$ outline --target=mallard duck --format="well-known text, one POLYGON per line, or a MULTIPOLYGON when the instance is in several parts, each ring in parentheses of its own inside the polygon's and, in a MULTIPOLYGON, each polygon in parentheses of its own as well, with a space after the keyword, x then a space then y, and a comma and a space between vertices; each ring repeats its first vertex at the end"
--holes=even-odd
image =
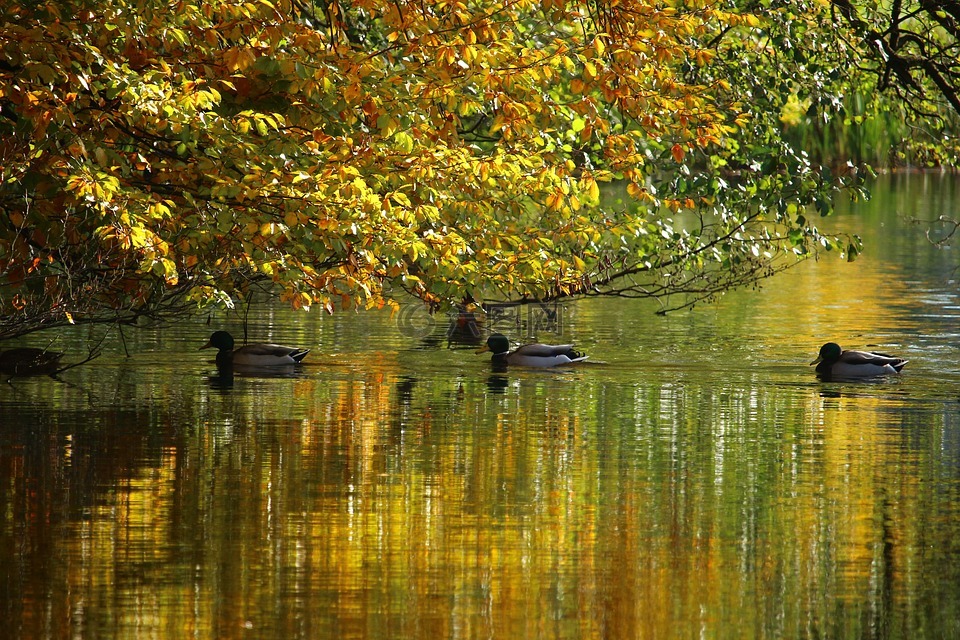
POLYGON ((515 366, 538 367, 550 367, 569 364, 586 360, 586 356, 574 350, 572 345, 551 345, 535 343, 524 345, 510 353, 510 344, 506 336, 497 333, 489 336, 485 346, 478 349, 476 353, 492 352, 492 358, 495 363, 503 363, 515 366))
POLYGON ((905 359, 880 353, 851 350, 844 351, 837 343, 830 342, 823 345, 819 351, 819 355, 810 365, 817 365, 816 369, 817 373, 823 376, 831 376, 841 378, 862 378, 899 373, 907 363, 905 359))
POLYGON ((55 352, 44 349, 28 347, 19 347, 0 352, 0 372, 5 374, 18 376, 41 375, 48 375, 57 373, 60 366, 60 360, 64 354, 59 352, 55 352))
POLYGON ((217 365, 221 367, 231 365, 253 367, 288 366, 299 364, 308 353, 309 349, 264 343, 250 344, 234 349, 234 340, 231 334, 225 331, 216 331, 211 336, 208 342, 199 349, 218 348, 218 353, 216 359, 217 365))

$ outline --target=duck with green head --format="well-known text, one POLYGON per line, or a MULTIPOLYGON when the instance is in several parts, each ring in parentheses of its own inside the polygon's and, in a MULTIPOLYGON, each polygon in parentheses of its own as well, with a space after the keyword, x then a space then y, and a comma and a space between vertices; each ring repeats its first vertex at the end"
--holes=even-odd
POLYGON ((496 333, 489 336, 485 346, 478 349, 476 353, 492 352, 492 361, 496 364, 505 364, 514 366, 537 367, 551 367, 570 364, 587 360, 586 356, 574 350, 573 345, 553 345, 534 343, 524 345, 510 353, 510 341, 502 334, 496 333))
POLYGON ((880 353, 852 350, 843 351, 839 344, 831 342, 823 345, 818 356, 810 365, 817 364, 816 371, 821 377, 847 378, 867 378, 900 373, 908 361, 902 358, 880 353))
POLYGON ((258 343, 245 345, 234 349, 235 342, 231 334, 225 331, 216 331, 211 336, 209 340, 201 349, 214 348, 218 349, 216 360, 218 367, 230 366, 253 367, 269 367, 299 365, 310 349, 266 343, 258 343))

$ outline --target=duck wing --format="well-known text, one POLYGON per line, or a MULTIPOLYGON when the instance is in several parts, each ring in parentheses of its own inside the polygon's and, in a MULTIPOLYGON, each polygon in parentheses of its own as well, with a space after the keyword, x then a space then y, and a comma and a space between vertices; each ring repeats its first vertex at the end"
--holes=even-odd
POLYGON ((256 343, 243 346, 233 351, 232 358, 234 364, 262 366, 293 364, 300 363, 309 352, 309 349, 268 343, 256 343))
POLYGON ((880 353, 850 350, 844 351, 835 362, 822 362, 817 368, 818 374, 833 379, 860 379, 899 373, 907 363, 905 359, 880 353))
POLYGON ((563 345, 553 345, 537 343, 523 345, 514 352, 515 355, 538 357, 546 357, 565 356, 571 359, 581 357, 582 354, 574 350, 573 345, 569 344, 563 345))
POLYGON ((848 350, 843 352, 838 362, 855 366, 860 365, 870 365, 882 367, 889 366, 899 372, 907 363, 908 361, 902 358, 881 353, 852 350, 848 350))
POLYGON ((535 356, 513 353, 506 357, 507 364, 514 366, 532 367, 541 368, 560 366, 580 362, 587 359, 587 356, 581 356, 571 357, 566 354, 546 355, 535 356))

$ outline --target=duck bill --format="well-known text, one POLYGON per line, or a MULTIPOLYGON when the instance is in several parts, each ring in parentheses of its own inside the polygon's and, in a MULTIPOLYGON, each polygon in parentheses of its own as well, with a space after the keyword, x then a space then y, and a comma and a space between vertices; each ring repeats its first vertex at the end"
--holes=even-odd
POLYGON ((208 348, 212 348, 213 345, 208 341, 205 345, 201 346, 198 350, 203 350, 208 348))
POLYGON ((810 363, 809 366, 816 365, 814 364, 819 364, 822 360, 822 356, 818 356, 815 360, 810 363))
POLYGON ((475 351, 475 353, 482 353, 490 351, 490 347, 486 345, 485 345, 475 351))

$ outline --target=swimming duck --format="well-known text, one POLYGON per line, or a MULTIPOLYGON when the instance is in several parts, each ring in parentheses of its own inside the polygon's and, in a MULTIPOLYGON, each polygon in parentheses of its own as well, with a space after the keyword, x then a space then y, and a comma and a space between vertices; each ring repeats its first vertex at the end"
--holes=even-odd
POLYGON ((28 347, 19 347, 0 352, 0 372, 5 374, 18 376, 41 375, 48 375, 57 373, 60 366, 60 360, 64 354, 59 352, 55 352, 44 349, 28 347))
POLYGON ((551 345, 535 343, 523 345, 511 353, 509 340, 503 334, 495 333, 488 337, 486 345, 477 350, 477 354, 489 351, 493 354, 492 359, 494 363, 531 367, 550 367, 569 364, 586 360, 586 356, 574 350, 572 345, 551 345))
POLYGON ((299 364, 308 353, 309 349, 265 343, 250 344, 234 349, 234 340, 231 334, 225 331, 215 331, 211 336, 208 342, 199 349, 218 348, 216 362, 219 367, 234 365, 252 367, 289 366, 299 364))
POLYGON ((817 373, 823 376, 832 376, 840 378, 862 378, 899 373, 907 363, 905 359, 880 353, 851 350, 843 351, 838 344, 831 342, 823 345, 819 351, 819 355, 810 365, 817 365, 816 369, 817 373))

